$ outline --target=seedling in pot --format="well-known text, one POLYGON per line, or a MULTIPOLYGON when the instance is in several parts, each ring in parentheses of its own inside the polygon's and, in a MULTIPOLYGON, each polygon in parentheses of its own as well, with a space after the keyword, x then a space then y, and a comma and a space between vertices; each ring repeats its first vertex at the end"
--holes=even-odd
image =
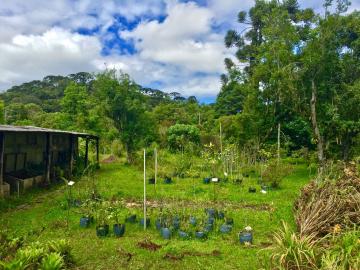
POLYGON ((251 227, 250 226, 246 226, 239 234, 239 242, 242 244, 252 244, 253 242, 253 231, 251 227))
POLYGON ((109 218, 110 219, 114 222, 113 226, 113 230, 114 234, 116 237, 120 237, 124 235, 125 231, 125 224, 121 224, 120 221, 121 214, 123 209, 122 209, 121 205, 116 205, 109 208, 110 213, 109 218))
POLYGON ((256 188, 254 187, 249 187, 249 190, 248 188, 249 193, 256 193, 256 188))
POLYGON ((230 233, 232 229, 232 225, 224 224, 222 224, 219 229, 220 233, 225 234, 226 234, 230 233))

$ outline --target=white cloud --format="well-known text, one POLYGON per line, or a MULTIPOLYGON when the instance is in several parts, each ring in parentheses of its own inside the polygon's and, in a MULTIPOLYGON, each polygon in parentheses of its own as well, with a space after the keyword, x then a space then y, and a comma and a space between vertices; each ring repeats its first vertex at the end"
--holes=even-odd
POLYGON ((37 79, 50 74, 60 74, 64 75, 75 72, 82 71, 92 71, 96 68, 92 63, 93 59, 98 56, 101 45, 96 37, 84 36, 59 28, 53 28, 40 35, 15 35, 10 43, 0 43, 0 75, 1 73, 0 82, 0 86, 9 86, 15 82, 37 79))

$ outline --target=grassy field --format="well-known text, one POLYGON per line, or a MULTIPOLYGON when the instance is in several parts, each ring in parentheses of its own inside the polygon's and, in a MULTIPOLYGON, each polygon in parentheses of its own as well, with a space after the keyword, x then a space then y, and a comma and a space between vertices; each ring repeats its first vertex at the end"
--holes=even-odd
MULTIPOLYGON (((66 189, 63 184, 43 192, 36 191, 18 200, 13 199, 8 203, 2 201, 2 209, 0 227, 15 235, 27 235, 26 241, 44 241, 63 238, 70 241, 76 263, 75 269, 260 269, 265 268, 271 252, 268 248, 271 244, 271 233, 280 227, 282 219, 294 227, 292 210, 293 204, 302 186, 308 182, 310 177, 305 164, 298 164, 291 175, 284 179, 279 189, 271 190, 266 194, 248 192, 249 185, 259 188, 255 174, 245 179, 241 186, 229 182, 216 185, 216 197, 214 201, 214 186, 203 184, 201 179, 176 179, 174 184, 159 183, 155 192, 154 186, 148 185, 148 198, 150 202, 148 211, 151 216, 151 226, 146 232, 137 224, 126 224, 126 234, 120 238, 110 236, 102 239, 96 238, 95 225, 85 229, 79 227, 80 209, 75 207, 66 210, 66 189), (194 214, 199 218, 204 217, 204 208, 214 207, 225 211, 226 215, 234 219, 233 231, 227 236, 216 232, 211 233, 208 239, 203 241, 198 239, 184 240, 175 237, 170 240, 163 240, 154 225, 154 221, 161 207, 178 214, 194 214), (239 245, 237 233, 249 225, 254 229, 254 242, 252 246, 239 245), (139 247, 138 243, 146 240, 151 241, 161 246, 158 250, 152 251, 139 247), (8 205, 13 208, 4 210, 8 205)), ((103 164, 94 179, 98 190, 103 197, 112 201, 121 200, 128 203, 133 202, 131 211, 141 215, 142 210, 141 206, 143 187, 143 178, 141 170, 118 163, 103 164)), ((84 179, 74 185, 72 193, 74 197, 79 198, 86 196, 86 190, 94 184, 92 179, 84 179)))

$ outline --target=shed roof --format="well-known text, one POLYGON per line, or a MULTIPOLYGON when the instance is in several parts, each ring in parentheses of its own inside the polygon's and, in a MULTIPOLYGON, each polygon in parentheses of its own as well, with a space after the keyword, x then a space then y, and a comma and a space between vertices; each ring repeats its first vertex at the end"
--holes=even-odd
POLYGON ((68 131, 52 129, 38 127, 32 126, 20 126, 4 125, 0 125, 0 132, 27 132, 46 133, 66 134, 70 134, 75 135, 81 137, 98 138, 98 136, 86 133, 76 132, 72 131, 68 131))

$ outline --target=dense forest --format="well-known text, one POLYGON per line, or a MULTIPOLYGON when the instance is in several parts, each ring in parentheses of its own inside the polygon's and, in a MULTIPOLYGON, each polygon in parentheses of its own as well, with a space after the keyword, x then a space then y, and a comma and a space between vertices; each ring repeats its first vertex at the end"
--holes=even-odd
POLYGON ((275 156, 279 142, 282 155, 290 155, 300 151, 316 150, 318 160, 321 165, 328 159, 345 159, 356 158, 360 153, 360 51, 360 12, 347 13, 349 1, 324 1, 325 15, 315 14, 312 9, 301 9, 296 0, 278 1, 267 1, 257 0, 249 12, 242 11, 238 13, 239 30, 228 30, 224 40, 226 47, 236 47, 235 56, 224 60, 227 72, 221 76, 222 87, 214 104, 200 104, 195 96, 183 97, 178 92, 168 93, 140 86, 126 74, 116 70, 107 70, 101 73, 93 74, 82 72, 65 76, 50 76, 13 87, 1 94, 5 109, 5 123, 15 125, 32 125, 59 129, 91 132, 101 136, 104 152, 126 153, 129 161, 139 148, 153 144, 174 150, 191 148, 211 142, 219 147, 220 127, 222 143, 256 151, 264 150, 275 156))

